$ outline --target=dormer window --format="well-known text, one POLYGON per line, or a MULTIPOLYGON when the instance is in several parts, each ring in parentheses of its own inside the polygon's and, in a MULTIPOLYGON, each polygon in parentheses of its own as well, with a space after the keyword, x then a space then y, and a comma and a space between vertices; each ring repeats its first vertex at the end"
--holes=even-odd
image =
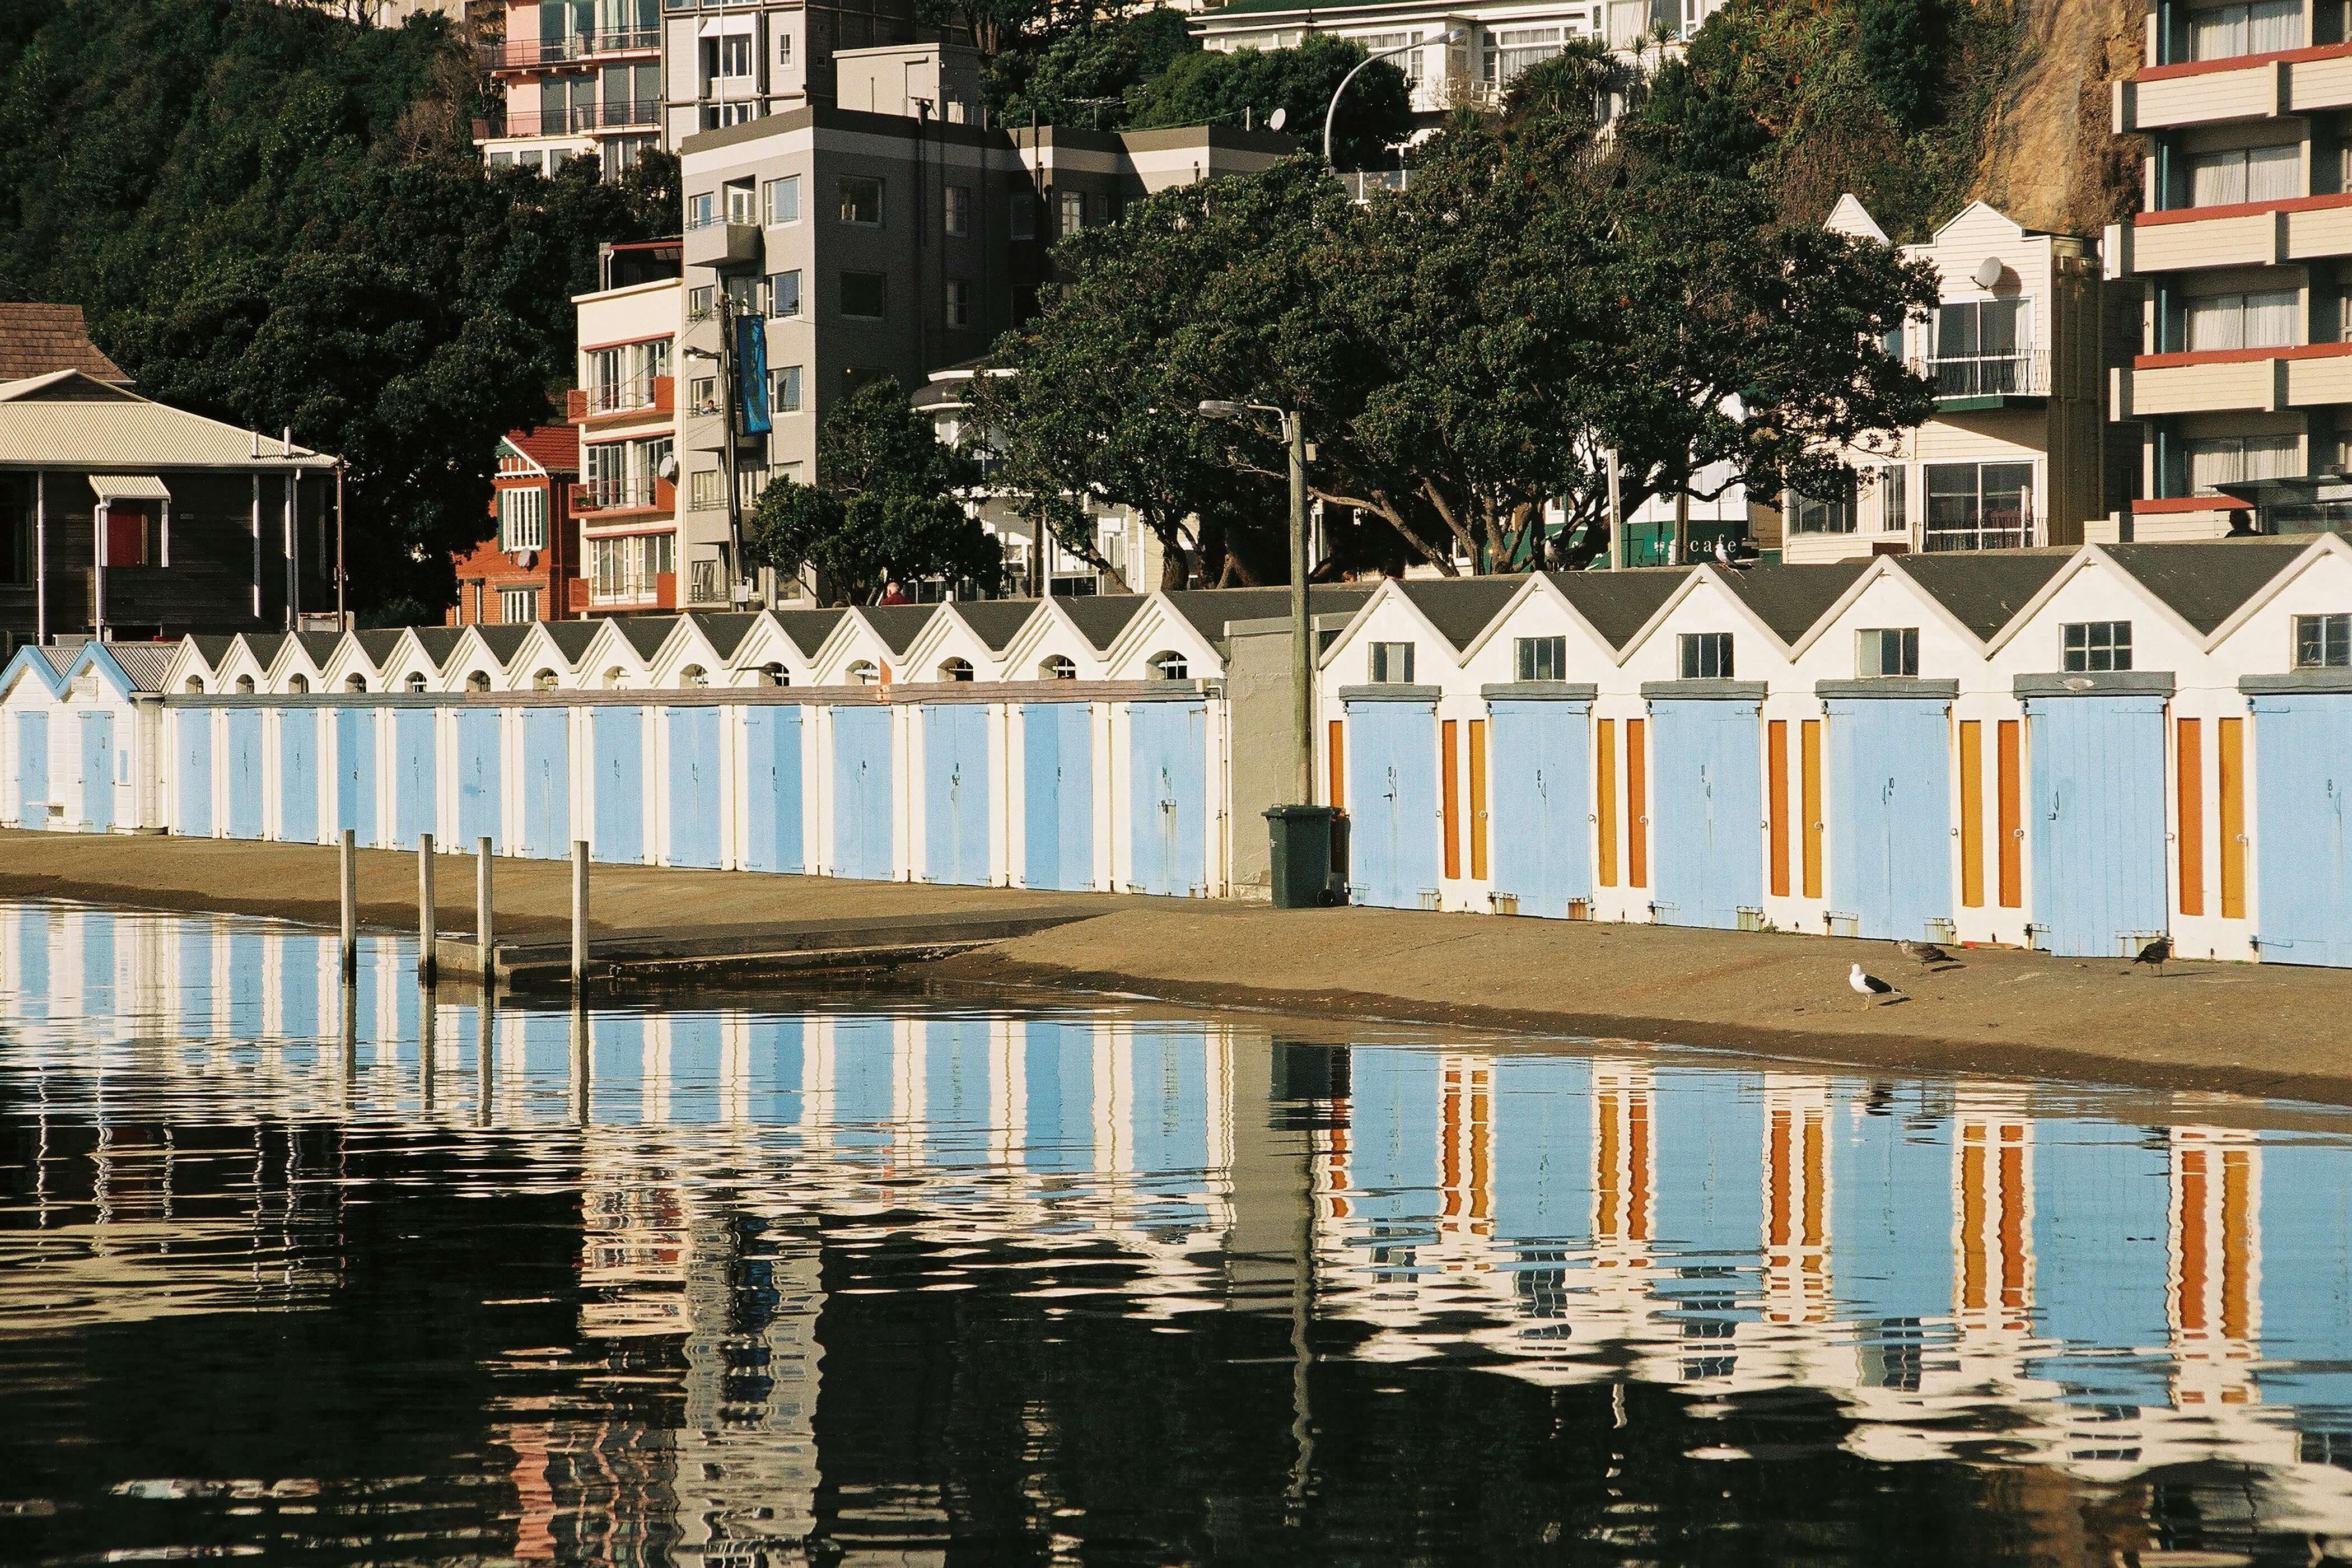
POLYGON ((790 686, 789 671, 782 662, 771 662, 761 668, 761 683, 772 688, 782 688, 790 686))
POLYGON ((1732 634, 1720 632, 1681 634, 1678 639, 1680 657, 1680 678, 1684 679, 1730 679, 1734 674, 1732 634))
POLYGON ((364 692, 367 689, 365 678, 357 673, 348 676, 344 684, 345 689, 352 692, 364 692))
POLYGON ((1918 632, 1916 627, 1864 629, 1858 635, 1857 674, 1862 678, 1916 677, 1918 673, 1918 632))
POLYGON ((554 689, 558 683, 558 679, 555 671, 551 668, 542 668, 534 673, 532 679, 533 689, 543 690, 554 689))
POLYGON ((1147 665, 1155 679, 1179 680, 1189 679, 1189 662, 1182 653, 1173 650, 1164 650, 1151 657, 1147 665))
POLYGON ((194 694, 202 694, 205 689, 204 683, 200 678, 189 677, 184 684, 184 689, 187 693, 194 694))
POLYGON ((236 683, 236 690, 240 693, 254 693, 257 689, 254 678, 248 675, 238 677, 236 683))
POLYGON ((1414 645, 1410 642, 1374 642, 1370 645, 1368 658, 1368 680, 1373 684, 1412 684, 1414 669, 1414 645))
POLYGON ((308 678, 298 673, 289 677, 288 684, 289 692, 298 694, 308 693, 310 689, 308 678))
POLYGON ((706 669, 698 665, 689 665, 681 671, 679 683, 682 688, 694 688, 708 687, 709 680, 706 669))
POLYGON ((974 668, 969 661, 961 658, 950 658, 940 664, 938 670, 938 677, 941 681, 962 683, 971 682, 974 679, 974 668))
POLYGON ((427 688, 426 677, 421 673, 414 673, 405 679, 406 689, 412 693, 424 693, 427 688))
POLYGON ((471 693, 481 694, 488 693, 491 688, 490 677, 485 672, 476 671, 469 675, 467 681, 467 690, 471 693))

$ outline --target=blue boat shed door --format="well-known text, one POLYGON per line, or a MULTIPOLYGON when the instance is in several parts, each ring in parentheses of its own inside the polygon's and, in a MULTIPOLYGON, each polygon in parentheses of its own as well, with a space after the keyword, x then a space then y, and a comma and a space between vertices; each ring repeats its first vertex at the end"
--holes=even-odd
POLYGON ((436 809, 437 753, 436 713, 431 708, 404 708, 395 711, 395 740, 394 848, 415 848, 421 836, 437 832, 436 809))
POLYGON ((636 864, 644 859, 643 708, 632 705, 597 707, 593 715, 594 858, 602 862, 636 864))
POLYGON ((1591 699, 1496 699, 1490 700, 1490 779, 1494 803, 1493 888, 1497 899, 1513 899, 1520 915, 1564 918, 1572 900, 1589 900, 1592 892, 1591 769, 1589 740, 1591 699))
POLYGON ((1206 709, 1201 700, 1171 699, 1129 703, 1129 889, 1134 891, 1175 896, 1204 896, 1207 890, 1206 795, 1206 709))
POLYGON ((493 853, 503 852, 502 816, 501 714, 497 709, 462 710, 456 715, 458 849, 473 853, 481 838, 490 838, 493 853))
POLYGON ((213 830, 213 711, 205 708, 181 709, 176 717, 178 785, 178 811, 174 832, 188 837, 211 837, 213 830))
POLYGON ((80 763, 80 812, 86 832, 111 832, 115 822, 115 755, 113 735, 113 715, 109 712, 86 712, 79 715, 80 763))
POLYGON ((1079 891, 1093 886, 1094 859, 1090 707, 1077 702, 1027 703, 1022 710, 1024 740, 1024 885, 1034 888, 1079 891))
POLYGON ((991 793, 989 786, 987 709, 979 703, 928 703, 922 708, 925 781, 925 879, 936 883, 982 886, 990 884, 989 832, 991 793))
POLYGON ((528 858, 566 859, 571 852, 570 749, 570 712, 565 708, 526 709, 522 717, 523 816, 521 853, 528 858))
POLYGON ((716 868, 720 865, 721 777, 719 768, 719 709, 700 707, 672 707, 666 711, 668 751, 668 864, 678 867, 716 868))
POLYGON ((50 789, 48 739, 50 716, 46 712, 23 712, 17 716, 17 740, 19 819, 25 828, 41 830, 49 826, 48 808, 50 789))
POLYGON ((318 751, 319 714, 316 709, 291 706, 279 710, 279 838, 289 842, 316 843, 319 839, 319 801, 318 751))
POLYGON ((1737 930, 1741 907, 1760 908, 1764 893, 1760 703, 1745 698, 1676 698, 1653 700, 1651 786, 1654 868, 1654 917, 1661 923, 1737 930))
POLYGON ((257 709, 230 709, 225 713, 227 740, 227 836, 236 839, 260 839, 264 831, 262 713, 257 709))
POLYGON ((379 710, 370 707, 341 708, 336 714, 337 827, 352 829, 357 847, 373 847, 377 842, 378 824, 377 792, 377 728, 379 710))
POLYGON ((2352 847, 2347 847, 2347 795, 2352 792, 2352 692, 2262 695, 2253 704, 2256 757, 2255 846, 2258 952, 2263 962, 2352 967, 2352 847))
POLYGON ((893 878, 891 710, 883 706, 836 706, 831 710, 834 755, 834 873, 848 879, 883 880, 893 878))
POLYGON ((803 870, 802 710, 797 705, 751 704, 744 707, 746 788, 744 792, 746 864, 750 869, 796 874, 803 870))
POLYGON ((1406 910, 1433 907, 1440 889, 1440 819, 1436 704, 1433 697, 1364 697, 1345 694, 1347 789, 1350 902, 1406 910))
POLYGON ((2032 842, 2031 901, 2036 944, 2060 956, 2123 956, 2168 929, 2166 699, 2158 695, 2092 695, 2030 698, 2025 703, 2032 787, 2025 816, 2032 842))
POLYGON ((1930 920, 1948 920, 1953 912, 1950 876, 1949 722, 1948 700, 1941 697, 1874 697, 1828 700, 1830 898, 1836 909, 1857 916, 1856 934, 1866 939, 1927 941, 1930 920))

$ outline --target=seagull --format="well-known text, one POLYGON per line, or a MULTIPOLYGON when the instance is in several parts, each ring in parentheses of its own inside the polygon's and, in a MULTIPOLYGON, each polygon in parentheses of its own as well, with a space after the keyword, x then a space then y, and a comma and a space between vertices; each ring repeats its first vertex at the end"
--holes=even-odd
POLYGON ((2168 935, 2151 941, 2143 946, 2133 961, 2135 965, 2147 964, 2160 975, 2163 964, 2172 956, 2172 945, 2168 935))
POLYGON ((1917 942, 1898 939, 1893 943, 1898 952, 1927 966, 1958 963, 1948 951, 1931 942, 1917 942))
POLYGON ((1745 571, 1750 563, 1736 556, 1727 540, 1720 536, 1715 541, 1714 554, 1716 561, 1726 568, 1745 571))
POLYGON ((1865 973, 1857 962, 1851 968, 1849 984, 1856 993, 1867 997, 1895 1001, 1908 1000, 1905 994, 1886 981, 1865 973))

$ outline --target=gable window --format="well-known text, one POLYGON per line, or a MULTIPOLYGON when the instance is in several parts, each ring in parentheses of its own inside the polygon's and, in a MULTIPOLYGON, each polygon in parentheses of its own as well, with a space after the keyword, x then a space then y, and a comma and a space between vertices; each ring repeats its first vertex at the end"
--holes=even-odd
POLYGON ((876 683, 877 677, 877 668, 874 662, 867 660, 858 660, 851 664, 846 670, 847 679, 854 684, 871 685, 876 683))
POLYGON ((299 694, 308 693, 310 689, 308 678, 297 672, 289 677, 288 687, 289 692, 299 694))
POLYGON ((887 297, 887 277, 883 273, 845 271, 841 276, 841 314, 845 317, 871 320, 881 320, 886 313, 887 297))
POLYGON ((501 550, 509 552, 546 548, 546 491, 535 487, 508 488, 499 491, 501 550))
POLYGON ((1733 644, 1731 633, 1707 633, 1682 634, 1678 639, 1680 657, 1680 678, 1685 679, 1728 679, 1734 676, 1733 644))
POLYGON ((2063 669, 2067 672, 2099 672, 2127 671, 2132 668, 2132 625, 2127 620, 2067 624, 2063 627, 2063 669))
POLYGON ((762 188, 765 224, 770 226, 779 226, 798 222, 800 218, 800 175, 791 175, 766 181, 762 188))
POLYGON ((2296 616, 2294 619, 2295 668, 2352 668, 2352 614, 2296 616))
POLYGON ((1039 679, 1050 680, 1076 680, 1077 672, 1075 662, 1066 656, 1055 655, 1043 661, 1039 669, 1039 679))
POLYGON ((1368 679, 1373 684, 1412 684, 1413 679, 1414 645, 1410 642, 1375 642, 1369 645, 1368 679))
POLYGON ((343 687, 346 690, 355 692, 364 692, 367 689, 365 678, 358 673, 348 676, 343 687))
POLYGON ((1164 650, 1150 658, 1148 664, 1155 678, 1171 680, 1181 680, 1189 678, 1189 665, 1184 654, 1172 650, 1164 650))
POLYGON ((427 688, 426 677, 419 671, 407 676, 405 683, 406 689, 410 693, 424 693, 427 688))
POLYGON ((1565 637, 1516 638, 1517 679, 1521 682, 1562 680, 1566 679, 1565 637))
POLYGON ((774 318, 791 318, 799 316, 802 311, 802 275, 798 268, 768 275, 768 315, 774 318))
POLYGON ((1857 674, 1863 678, 1916 677, 1918 673, 1918 633, 1916 627, 1864 629, 1858 634, 1857 674))
POLYGON ((531 680, 531 689, 539 690, 552 689, 558 685, 557 673, 551 668, 543 667, 533 673, 531 680))
POLYGON ((780 688, 790 686, 790 674, 782 663, 772 661, 760 668, 760 683, 770 687, 780 688))
POLYGON ((471 693, 488 693, 491 687, 490 678, 487 672, 476 671, 467 677, 466 689, 471 693))
POLYGON ((961 658, 951 658, 940 664, 938 674, 940 680, 952 682, 971 682, 975 679, 973 666, 967 660, 961 658))
POLYGON ((883 224, 883 182, 878 178, 862 175, 842 175, 838 184, 840 221, 846 224, 877 227, 883 224))

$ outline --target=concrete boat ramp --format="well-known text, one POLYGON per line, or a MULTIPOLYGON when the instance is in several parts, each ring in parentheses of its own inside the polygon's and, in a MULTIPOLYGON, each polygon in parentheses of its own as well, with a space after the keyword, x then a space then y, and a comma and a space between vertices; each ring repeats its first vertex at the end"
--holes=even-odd
MULTIPOLYGON (((695 982, 717 984, 793 977, 877 972, 943 957, 1099 916, 1105 911, 1098 903, 1020 910, 946 911, 632 931, 592 937, 587 945, 587 987, 594 991, 614 992, 695 982)), ((494 941, 491 945, 491 975, 498 986, 520 992, 570 990, 572 950, 568 940, 494 941)), ((441 934, 434 942, 436 973, 442 982, 472 980, 482 973, 478 943, 472 935, 441 934)))

